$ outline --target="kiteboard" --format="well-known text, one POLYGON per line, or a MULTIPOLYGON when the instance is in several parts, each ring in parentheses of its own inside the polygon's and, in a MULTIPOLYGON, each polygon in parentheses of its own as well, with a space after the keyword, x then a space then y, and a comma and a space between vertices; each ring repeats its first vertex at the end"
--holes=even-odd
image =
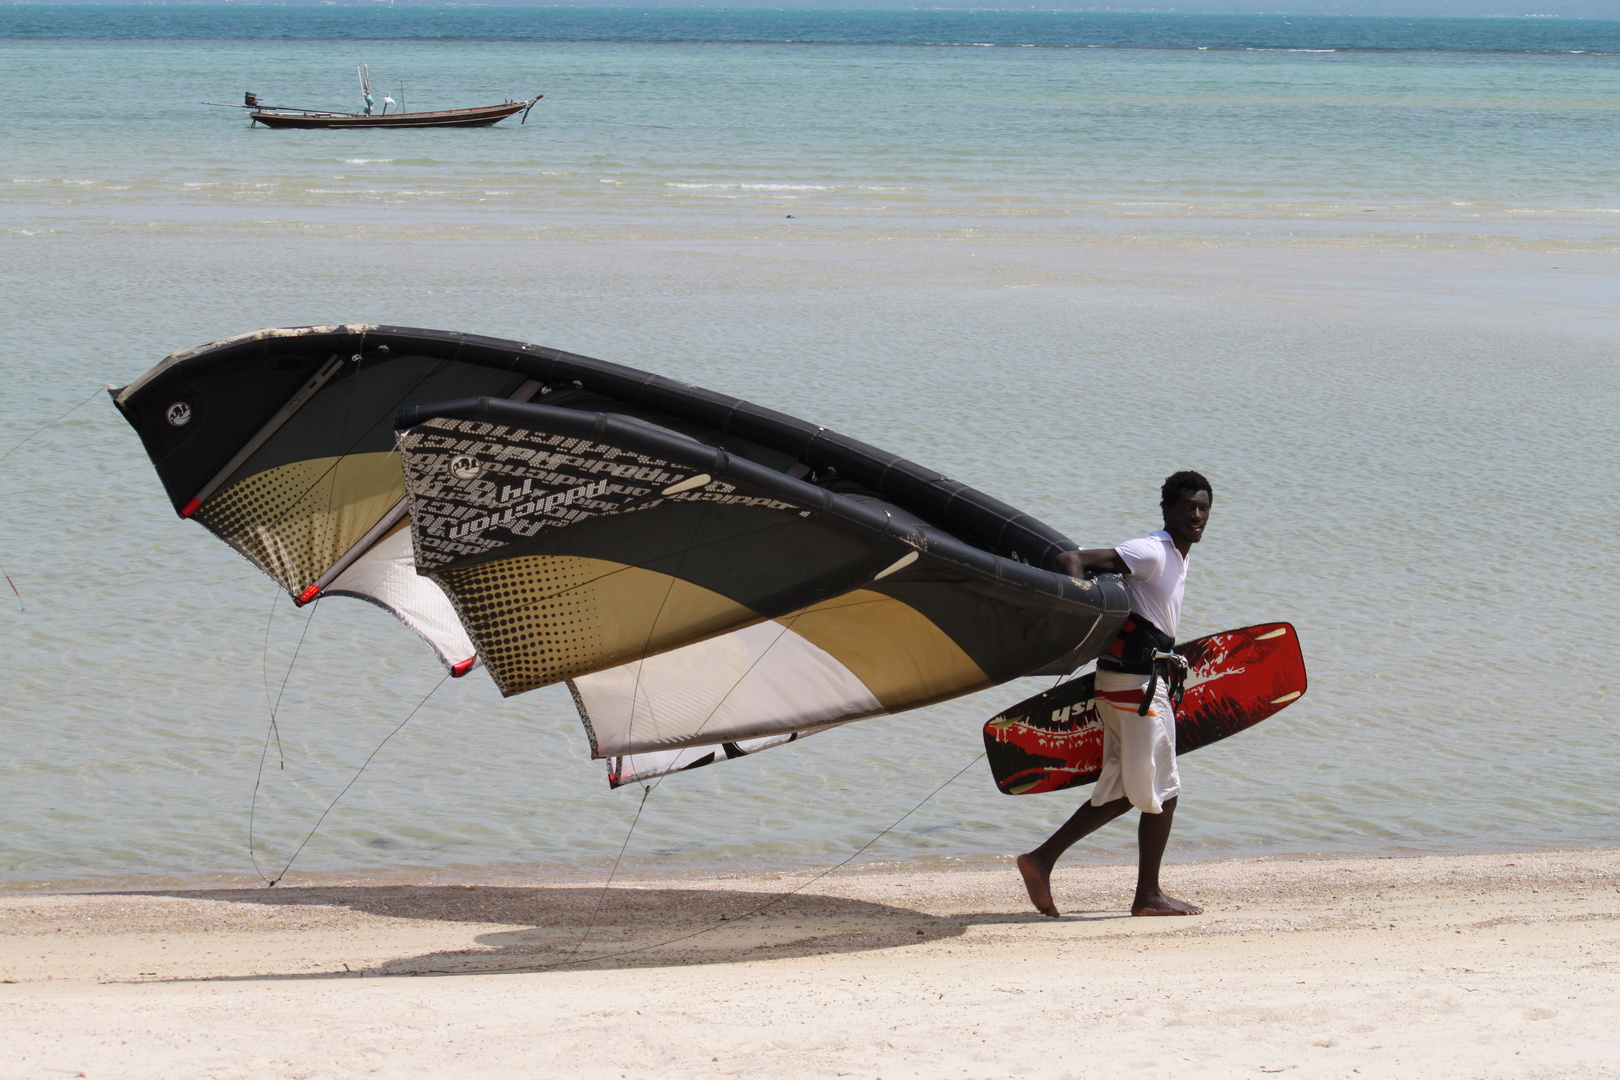
MULTIPOLYGON (((1269 623, 1209 635, 1175 647, 1188 663, 1184 700, 1176 710, 1178 755, 1190 752, 1249 728, 1301 698, 1307 687, 1306 672, 1295 629, 1290 623, 1269 623)), ((1008 795, 1049 792, 1092 783, 1098 778, 1102 761, 1102 725, 1094 704, 1094 672, 1030 698, 990 719, 983 728, 986 751, 998 789, 1008 795)))

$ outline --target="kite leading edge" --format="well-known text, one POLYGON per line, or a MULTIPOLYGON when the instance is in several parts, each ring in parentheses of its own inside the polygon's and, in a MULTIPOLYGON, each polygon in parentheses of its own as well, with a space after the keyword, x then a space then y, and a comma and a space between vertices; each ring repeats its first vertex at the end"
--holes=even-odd
POLYGON ((506 696, 566 681, 592 746, 616 786, 751 753, 864 717, 906 711, 1027 675, 1069 673, 1101 652, 1129 611, 1125 586, 1113 577, 1082 581, 1047 569, 1074 543, 1039 521, 938 473, 802 420, 645 372, 533 345, 438 331, 351 325, 265 330, 173 355, 112 396, 140 437, 178 514, 198 521, 304 604, 325 594, 358 597, 386 609, 423 638, 455 676, 482 664, 506 696))

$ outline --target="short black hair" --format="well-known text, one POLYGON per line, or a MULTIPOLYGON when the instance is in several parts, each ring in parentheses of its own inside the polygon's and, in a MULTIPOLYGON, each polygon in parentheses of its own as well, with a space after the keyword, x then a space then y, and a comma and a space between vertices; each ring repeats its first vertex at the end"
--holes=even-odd
POLYGON ((1201 474, 1195 471, 1183 470, 1174 473, 1165 479, 1161 488, 1161 510, 1166 512, 1179 503, 1184 496, 1195 494, 1200 491, 1209 492, 1212 502, 1213 492, 1210 482, 1201 474))

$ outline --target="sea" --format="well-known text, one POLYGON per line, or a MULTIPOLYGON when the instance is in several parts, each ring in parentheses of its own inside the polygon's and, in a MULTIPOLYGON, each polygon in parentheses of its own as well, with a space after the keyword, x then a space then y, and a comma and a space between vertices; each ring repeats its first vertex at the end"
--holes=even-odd
MULTIPOLYGON (((13 888, 274 879, 400 878, 753 872, 808 873, 843 861, 968 866, 1031 848, 1071 812, 1085 792, 1003 797, 980 759, 983 720, 1052 682, 1028 679, 641 787, 612 791, 562 687, 503 699, 483 674, 447 683, 428 648, 374 607, 336 598, 302 610, 202 528, 176 519, 137 440, 105 396, 174 351, 263 327, 371 321, 516 338, 638 367, 768 405, 905 455, 1024 509, 1088 546, 1106 546, 1157 528, 1157 484, 1174 469, 1197 468, 1213 480, 1215 513, 1192 559, 1181 638, 1274 619, 1297 625, 1311 682, 1303 699, 1254 729, 1188 756, 1169 858, 1497 851, 1620 844, 1620 709, 1616 703, 1620 409, 1620 20, 1090 14, 1086 12, 226 5, 0 5, 0 831, 0 883, 13 888), (307 132, 253 128, 238 105, 249 90, 267 104, 353 110, 364 64, 376 96, 418 111, 545 95, 527 118, 480 130, 307 132)), ((1082 842, 1076 861, 1130 861, 1135 837, 1127 819, 1082 842)))

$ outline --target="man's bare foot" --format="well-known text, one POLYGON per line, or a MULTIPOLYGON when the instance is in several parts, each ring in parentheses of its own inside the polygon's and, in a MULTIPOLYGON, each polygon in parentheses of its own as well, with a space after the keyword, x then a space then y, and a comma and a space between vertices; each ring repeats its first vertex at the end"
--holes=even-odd
POLYGON ((1147 897, 1133 901, 1132 916, 1176 916, 1195 915, 1203 913, 1203 908, 1169 896, 1161 891, 1147 897))
POLYGON ((1038 911, 1047 916, 1056 918, 1060 915, 1051 897, 1049 885, 1049 870, 1042 867, 1028 853, 1018 856, 1016 863, 1025 883, 1030 899, 1038 911))

